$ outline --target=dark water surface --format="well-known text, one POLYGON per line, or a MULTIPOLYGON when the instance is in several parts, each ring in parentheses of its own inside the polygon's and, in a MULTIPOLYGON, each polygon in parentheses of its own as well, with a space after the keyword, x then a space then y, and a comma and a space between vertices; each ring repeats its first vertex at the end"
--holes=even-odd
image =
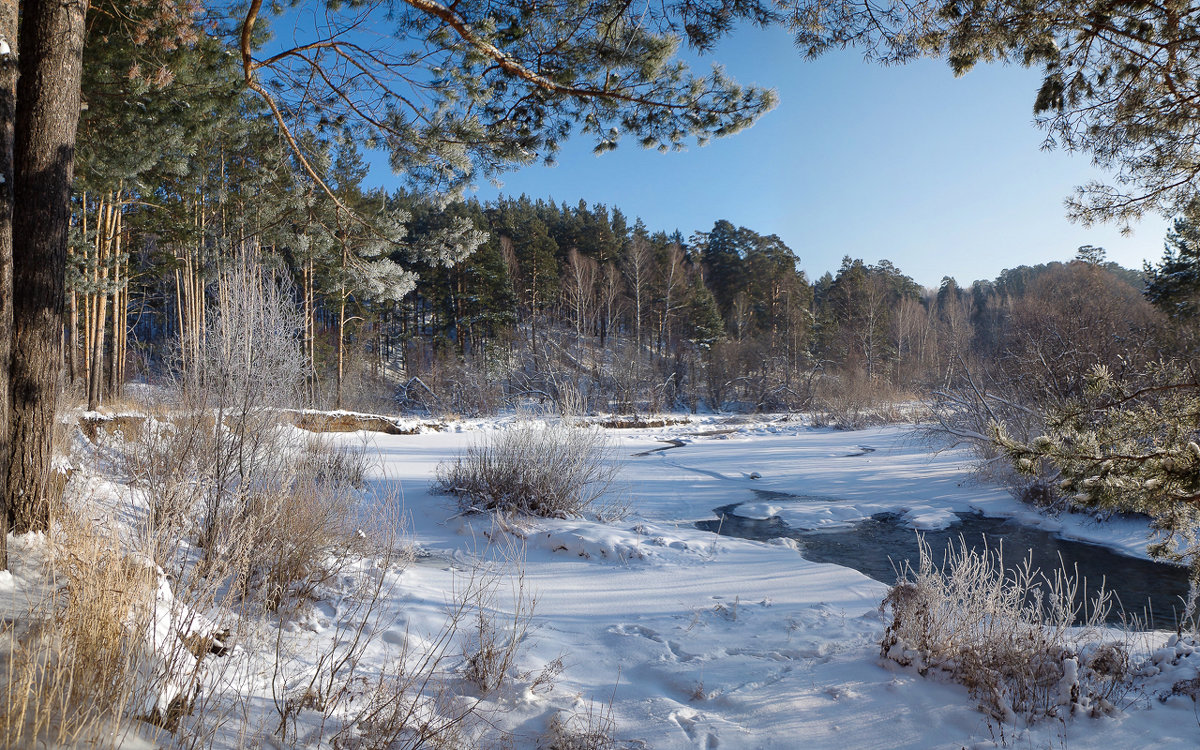
MULTIPOLYGON (((939 563, 948 545, 964 538, 969 548, 982 549, 986 537, 988 547, 994 549, 1002 539, 1005 567, 1015 567, 1031 554, 1034 566, 1050 572, 1060 566, 1059 555, 1069 572, 1077 566, 1078 574, 1085 579, 1089 596, 1102 584, 1115 593, 1125 610, 1145 618, 1150 626, 1163 629, 1174 628, 1188 588, 1186 570, 1181 567, 1129 557, 1097 545, 1061 538, 1050 532, 1024 525, 1010 519, 990 518, 977 514, 959 514, 959 521, 943 530, 921 532, 939 563)), ((696 523, 697 528, 729 536, 764 541, 782 536, 798 541, 804 559, 850 567, 884 584, 895 584, 897 569, 905 560, 915 568, 919 559, 916 533, 896 514, 880 514, 847 529, 813 531, 792 529, 776 517, 765 521, 736 516, 737 503, 716 509, 717 518, 696 523)), ((1116 607, 1109 619, 1115 622, 1120 615, 1116 607)))

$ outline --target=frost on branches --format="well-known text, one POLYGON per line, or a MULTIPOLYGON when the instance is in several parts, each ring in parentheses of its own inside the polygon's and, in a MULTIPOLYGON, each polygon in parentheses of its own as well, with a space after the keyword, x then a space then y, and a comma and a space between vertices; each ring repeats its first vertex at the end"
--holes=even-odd
POLYGON ((1055 473, 1059 489, 1073 506, 1109 512, 1133 512, 1150 516, 1159 536, 1148 548, 1153 556, 1190 566, 1193 589, 1188 614, 1193 615, 1200 576, 1200 378, 1193 367, 1159 362, 1137 378, 1117 379, 1102 365, 1091 370, 1083 395, 1047 409, 1045 433, 1026 444, 1011 438, 1000 423, 993 426, 993 437, 1021 472, 1032 474, 1048 467, 1055 473))

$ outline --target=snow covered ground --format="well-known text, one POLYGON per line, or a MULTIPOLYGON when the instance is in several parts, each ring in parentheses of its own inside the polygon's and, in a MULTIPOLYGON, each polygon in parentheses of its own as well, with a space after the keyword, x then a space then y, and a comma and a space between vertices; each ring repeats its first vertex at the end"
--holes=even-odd
MULTIPOLYGON (((708 419, 693 425, 619 432, 620 476, 632 513, 618 522, 538 520, 525 525, 525 581, 537 594, 536 612, 522 656, 522 668, 532 669, 562 655, 565 667, 552 691, 526 695, 504 706, 501 721, 516 730, 518 747, 534 747, 550 716, 561 709, 579 710, 593 701, 616 720, 618 737, 629 746, 655 748, 961 748, 1003 743, 1023 747, 1195 747, 1200 745, 1200 721, 1190 698, 1157 699, 1175 680, 1195 678, 1200 657, 1182 656, 1178 665, 1134 691, 1117 717, 1045 722, 1027 730, 998 725, 976 709, 963 688, 929 679, 878 658, 878 644, 884 624, 877 609, 887 587, 847 568, 805 561, 790 543, 744 541, 697 530, 692 525, 728 503, 754 501, 756 489, 821 498, 799 506, 760 501, 739 508, 742 515, 781 516, 791 525, 809 528, 845 524, 883 510, 902 512, 915 528, 946 524, 954 511, 976 509, 992 515, 1018 515, 1068 534, 1144 556, 1145 524, 1129 521, 1104 526, 1082 518, 1045 519, 1023 507, 999 489, 974 483, 968 476, 968 456, 957 450, 934 454, 904 426, 849 432, 810 429, 795 422, 754 421, 728 425, 708 419), (664 440, 683 441, 683 446, 650 453, 664 440)), ((478 552, 490 525, 485 518, 455 516, 448 499, 427 491, 436 465, 497 424, 466 423, 456 432, 367 437, 369 448, 381 456, 372 481, 402 489, 416 544, 428 554, 402 574, 408 609, 442 607, 456 559, 478 552)), ((1147 636, 1146 649, 1161 645, 1167 635, 1147 636)))
MULTIPOLYGON (((1026 729, 999 724, 977 709, 965 689, 879 658, 879 641, 886 624, 878 606, 888 587, 846 567, 805 561, 791 540, 748 541, 697 530, 694 522, 714 518, 712 509, 738 502, 741 516, 780 517, 796 528, 842 527, 881 511, 899 512, 915 529, 943 526, 964 510, 1012 516, 1143 557, 1147 525, 1134 521, 1100 524, 1081 517, 1045 518, 1016 503, 1006 492, 971 480, 968 455, 960 451, 934 452, 903 426, 848 432, 809 428, 796 419, 725 420, 705 416, 683 426, 612 431, 622 491, 631 513, 617 521, 535 519, 499 531, 488 516, 459 514, 452 499, 429 491, 437 465, 507 424, 507 419, 455 422, 447 430, 410 435, 347 432, 331 439, 364 448, 373 458, 368 480, 376 496, 401 495, 416 558, 390 580, 385 607, 362 658, 367 672, 394 659, 406 638, 417 648, 436 639, 456 592, 461 592, 480 558, 499 560, 496 569, 510 576, 517 566, 502 563, 516 545, 524 559, 522 584, 510 577, 499 579, 494 605, 503 610, 520 584, 537 602, 508 687, 482 701, 489 720, 512 736, 515 749, 548 747, 545 733, 557 716, 613 720, 620 748, 912 748, 1031 747, 1195 748, 1200 745, 1200 716, 1192 699, 1180 695, 1160 700, 1177 681, 1199 678, 1200 656, 1185 644, 1158 651, 1155 666, 1112 717, 1048 720, 1026 729), (550 685, 530 686, 535 674, 560 657, 563 666, 550 685), (771 492, 805 496, 804 503, 780 501, 771 492)), ((249 697, 217 735, 217 746, 280 745, 269 738, 275 722, 271 685, 276 655, 285 653, 289 671, 300 674, 358 612, 333 586, 269 653, 234 647, 240 690, 249 697)), ((1136 645, 1147 655, 1166 644, 1168 633, 1138 635, 1136 645)), ((10 597, 24 585, 19 563, 16 577, 0 577, 0 597, 10 597)), ((296 744, 309 747, 307 728, 301 711, 296 744)), ((448 649, 450 664, 462 661, 456 644, 448 649)), ((370 575, 369 565, 350 574, 370 575)))

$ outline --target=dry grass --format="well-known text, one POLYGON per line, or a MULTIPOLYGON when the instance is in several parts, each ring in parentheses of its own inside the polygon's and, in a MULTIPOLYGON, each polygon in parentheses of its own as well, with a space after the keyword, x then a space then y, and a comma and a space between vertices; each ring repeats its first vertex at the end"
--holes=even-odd
POLYGON ((6 748, 45 745, 114 747, 124 732, 120 728, 130 707, 135 703, 140 662, 143 658, 138 623, 127 623, 129 612, 145 611, 143 604, 153 591, 151 578, 127 566, 114 540, 90 533, 76 535, 70 549, 61 550, 49 563, 53 578, 45 600, 35 603, 25 617, 10 630, 0 715, 0 732, 6 748))
POLYGON ((288 598, 311 599, 319 587, 333 579, 359 551, 359 538, 350 522, 358 500, 353 494, 323 487, 315 483, 306 483, 292 488, 256 496, 248 503, 245 524, 252 552, 247 562, 246 595, 264 603, 268 610, 276 610, 288 598))
POLYGON ((526 636, 536 608, 537 596, 527 585, 525 579, 525 548, 511 536, 498 529, 487 535, 491 543, 492 562, 477 564, 470 578, 454 592, 454 600, 464 602, 467 619, 461 639, 462 665, 459 673, 482 697, 497 693, 507 683, 524 680, 534 692, 551 686, 563 668, 561 657, 537 670, 522 672, 517 671, 517 663, 526 643, 526 636))
POLYGON ((389 641, 393 646, 387 663, 375 666, 363 660, 377 638, 390 631, 396 633, 395 613, 388 608, 396 578, 385 575, 387 570, 408 560, 404 555, 390 558, 385 554, 375 572, 361 579, 360 588, 340 603, 347 611, 336 626, 336 633, 321 653, 294 661, 281 652, 287 648, 280 630, 273 687, 279 724, 274 734, 286 743, 296 742, 302 730, 305 741, 329 746, 397 750, 451 750, 483 746, 484 735, 498 732, 493 718, 484 714, 483 688, 470 684, 472 664, 487 671, 494 691, 502 680, 514 674, 515 656, 532 615, 532 598, 526 591, 519 571, 509 579, 506 565, 477 564, 456 582, 448 600, 445 623, 435 633, 423 634, 405 630, 400 638, 389 641), (512 580, 515 603, 511 614, 495 606, 504 580, 512 580), (455 651, 462 650, 464 666, 456 665, 455 651), (488 657, 470 658, 486 650, 488 657))
POLYGON ((494 511, 560 518, 574 517, 590 511, 613 512, 612 502, 603 502, 614 481, 617 469, 608 439, 600 429, 577 426, 561 421, 542 424, 524 420, 473 445, 459 458, 438 467, 434 489, 457 496, 463 510, 494 511))
POLYGON ((192 710, 206 657, 219 646, 219 636, 202 628, 189 607, 164 591, 160 570, 145 557, 131 552, 116 531, 87 520, 94 514, 86 506, 57 512, 58 521, 46 544, 44 596, 32 598, 27 612, 3 635, 7 642, 0 655, 0 738, 6 748, 34 746, 73 747, 117 747, 135 732, 153 737, 158 730, 174 731, 180 720, 192 710))
POLYGON ((598 705, 593 701, 578 711, 560 711, 552 715, 538 745, 541 750, 614 750, 617 746, 617 741, 615 736, 616 722, 612 714, 612 704, 598 705))
POLYGON ((656 417, 644 417, 636 415, 607 417, 595 423, 600 426, 609 429, 660 428, 670 426, 685 425, 689 423, 688 418, 656 417))
POLYGON ((119 414, 110 416, 100 416, 88 415, 79 417, 79 427, 86 438, 95 444, 101 434, 128 440, 136 436, 142 429, 147 417, 137 414, 119 414))
POLYGON ((1111 713, 1128 689, 1130 664, 1127 642, 1112 639, 1102 625, 1111 608, 1111 596, 1102 590, 1089 601, 1083 599, 1077 578, 1061 570, 1045 576, 1028 562, 1005 570, 1001 548, 974 551, 962 543, 949 549, 941 567, 934 564, 931 551, 922 538, 918 570, 906 569, 881 606, 893 613, 881 645, 881 655, 903 665, 916 667, 922 674, 941 673, 964 685, 987 713, 1003 722, 1067 716, 1081 711, 1094 715, 1111 713))
POLYGON ((445 422, 441 420, 426 420, 410 425, 406 425, 381 415, 287 411, 286 416, 297 427, 313 433, 340 433, 364 431, 384 433, 392 435, 414 435, 426 430, 441 431, 445 429, 445 422))

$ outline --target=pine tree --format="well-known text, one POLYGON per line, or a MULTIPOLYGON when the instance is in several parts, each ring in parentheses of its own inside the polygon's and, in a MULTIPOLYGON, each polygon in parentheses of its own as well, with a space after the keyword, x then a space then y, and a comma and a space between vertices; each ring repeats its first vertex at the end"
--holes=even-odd
POLYGON ((1152 556, 1189 565, 1192 585, 1188 616, 1195 617, 1196 598, 1200 591, 1200 378, 1192 368, 1169 364, 1153 364, 1137 377, 1116 378, 1104 365, 1092 368, 1082 394, 1045 410, 1046 432, 1026 444, 1010 437, 1002 425, 994 425, 994 439, 1020 470, 1031 475, 1043 471, 1045 461, 1057 471, 1057 488, 1073 506, 1108 512, 1148 514, 1160 536, 1148 546, 1152 556))
POLYGON ((1095 165, 1113 174, 1109 183, 1092 182, 1080 187, 1068 202, 1068 213, 1084 222, 1113 221, 1126 225, 1149 210, 1171 215, 1185 209, 1200 189, 1200 118, 1196 117, 1195 102, 1200 92, 1200 6, 1180 0, 1155 3, 1078 0, 1070 2, 963 2, 935 0, 884 4, 861 0, 833 3, 795 0, 774 16, 787 18, 800 48, 811 58, 833 49, 856 45, 870 57, 890 64, 927 56, 946 59, 957 76, 979 63, 1002 62, 1040 68, 1043 81, 1032 106, 1040 124, 1047 132, 1046 146, 1090 153, 1095 165))
MULTIPOLYGON (((593 138, 597 152, 615 148, 623 132, 631 134, 644 147, 669 149, 744 129, 775 103, 773 91, 738 86, 718 68, 708 75, 695 75, 674 58, 683 28, 692 44, 705 44, 731 29, 730 22, 747 16, 747 9, 716 0, 643 8, 607 1, 552 0, 535 4, 522 0, 456 2, 448 5, 428 0, 373 5, 332 3, 324 7, 314 28, 295 27, 288 32, 297 44, 260 55, 253 47, 253 37, 271 6, 252 0, 240 23, 240 53, 247 87, 265 100, 285 132, 350 130, 354 138, 388 151, 393 169, 439 189, 458 188, 513 165, 553 159, 561 141, 576 130, 593 138), (369 27, 379 32, 366 39, 356 30, 369 27)), ((301 162, 310 167, 301 142, 289 137, 301 162)))
POLYGON ((705 270, 705 279, 717 303, 723 317, 726 321, 730 320, 735 298, 745 285, 743 259, 744 250, 738 228, 728 221, 722 219, 714 223, 712 230, 706 233, 697 233, 691 240, 697 248, 705 270))
POLYGON ((1144 269, 1146 298, 1170 317, 1182 321, 1194 321, 1200 313, 1200 222, 1196 222, 1196 211, 1176 218, 1167 236, 1164 254, 1157 266, 1146 262, 1144 269))
POLYGON ((710 348, 724 335, 724 323, 715 297, 705 284, 701 274, 695 272, 688 287, 688 293, 684 304, 686 325, 684 334, 691 343, 704 351, 710 348))

